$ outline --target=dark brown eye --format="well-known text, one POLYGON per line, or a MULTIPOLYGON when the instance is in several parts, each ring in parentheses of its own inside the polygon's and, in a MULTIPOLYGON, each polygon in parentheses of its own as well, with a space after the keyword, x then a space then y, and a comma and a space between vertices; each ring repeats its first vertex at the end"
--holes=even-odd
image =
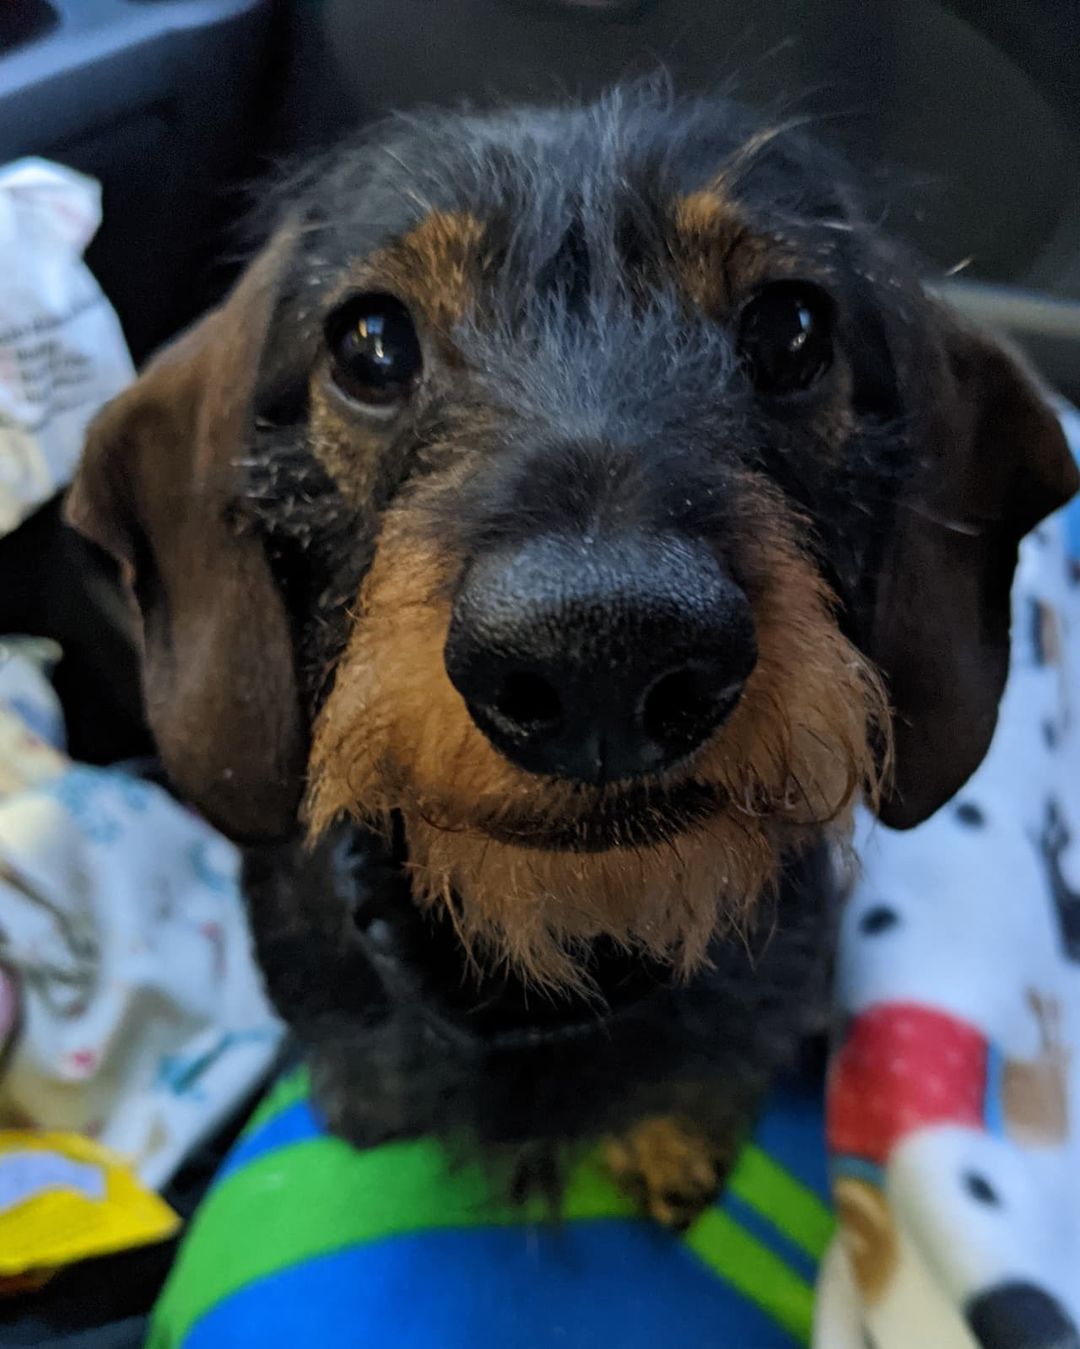
POLYGON ((747 302, 740 316, 738 334, 739 350, 755 387, 762 393, 783 395, 810 389, 828 371, 833 359, 834 302, 823 290, 811 283, 794 280, 775 282, 766 286, 747 302))
POLYGON ((377 293, 354 296, 341 305, 328 319, 325 330, 334 381, 350 399, 371 407, 389 410, 406 399, 419 376, 422 364, 421 349, 414 325, 406 307, 391 295, 377 293))

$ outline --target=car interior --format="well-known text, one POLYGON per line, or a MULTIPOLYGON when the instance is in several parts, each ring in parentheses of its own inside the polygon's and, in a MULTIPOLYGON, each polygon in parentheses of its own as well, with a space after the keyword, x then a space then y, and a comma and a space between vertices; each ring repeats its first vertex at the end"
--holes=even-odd
MULTIPOLYGON (((137 364, 222 295, 250 249, 248 222, 262 182, 352 128, 398 108, 592 95, 618 80, 664 68, 679 91, 727 89, 736 97, 779 116, 805 116, 879 185, 892 228, 918 247, 954 304, 1015 339, 1065 397, 1080 401, 1080 103, 1074 61, 1080 46, 1080 7, 1072 0, 816 0, 446 0, 0 0, 0 164, 30 155, 55 160, 97 178, 104 189, 104 223, 86 258, 119 315, 137 364)), ((52 636, 66 651, 56 676, 74 758, 103 765, 152 754, 140 711, 135 638, 106 559, 64 527, 54 500, 0 542, 0 632, 52 636)), ((71 1270, 36 1298, 0 1306, 0 1345, 115 1347, 138 1344, 172 1250, 167 1246, 71 1270)), ((221 1139, 187 1166, 167 1195, 181 1213, 191 1210, 229 1139, 221 1139)))

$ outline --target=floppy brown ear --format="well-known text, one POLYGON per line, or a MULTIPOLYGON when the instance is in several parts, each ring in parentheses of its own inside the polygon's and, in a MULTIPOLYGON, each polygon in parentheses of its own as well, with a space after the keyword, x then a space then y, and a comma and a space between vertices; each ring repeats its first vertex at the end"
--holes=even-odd
POLYGON ((282 235, 252 264, 226 302, 157 356, 135 384, 104 409, 91 427, 83 460, 67 500, 67 520, 123 563, 142 614, 144 695, 148 719, 173 783, 216 824, 237 838, 277 837, 293 827, 302 781, 304 750, 288 618, 259 538, 237 526, 232 506, 243 490, 240 473, 260 357, 289 243, 282 235))
POLYGON ((989 747, 1009 666, 1010 592, 1021 538, 1073 495, 1080 479, 1057 417, 1020 361, 1003 347, 962 327, 955 318, 939 312, 938 350, 916 370, 914 402, 931 406, 919 464, 900 497, 895 528, 886 551, 871 633, 870 653, 886 676, 895 710, 895 784, 879 812, 886 823, 903 829, 919 823, 955 794, 978 766, 989 747))

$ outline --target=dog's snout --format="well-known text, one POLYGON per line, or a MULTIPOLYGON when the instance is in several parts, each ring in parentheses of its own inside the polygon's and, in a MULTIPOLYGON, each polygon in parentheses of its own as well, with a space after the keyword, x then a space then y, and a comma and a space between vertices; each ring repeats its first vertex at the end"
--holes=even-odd
POLYGON ((625 780, 664 770, 698 748, 733 709, 757 658, 749 601, 705 546, 674 537, 625 537, 599 541, 547 536, 481 556, 469 567, 456 600, 445 653, 447 671, 480 729, 505 756, 528 771, 591 783, 625 780))

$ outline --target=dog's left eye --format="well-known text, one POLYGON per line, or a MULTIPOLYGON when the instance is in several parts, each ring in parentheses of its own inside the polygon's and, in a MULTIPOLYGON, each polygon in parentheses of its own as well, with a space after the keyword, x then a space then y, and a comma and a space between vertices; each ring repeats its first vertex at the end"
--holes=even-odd
POLYGON ((833 358, 833 326, 835 307, 831 297, 815 284, 798 281, 780 281, 767 285, 748 301, 741 313, 738 331, 739 351, 755 386, 759 391, 773 395, 784 395, 808 389, 818 382, 831 366, 833 358))
POLYGON ((351 297, 332 314, 326 324, 326 339, 335 383, 353 401, 375 408, 389 410, 406 398, 420 374, 422 359, 420 344, 409 311, 395 297, 385 294, 367 294, 351 297))

